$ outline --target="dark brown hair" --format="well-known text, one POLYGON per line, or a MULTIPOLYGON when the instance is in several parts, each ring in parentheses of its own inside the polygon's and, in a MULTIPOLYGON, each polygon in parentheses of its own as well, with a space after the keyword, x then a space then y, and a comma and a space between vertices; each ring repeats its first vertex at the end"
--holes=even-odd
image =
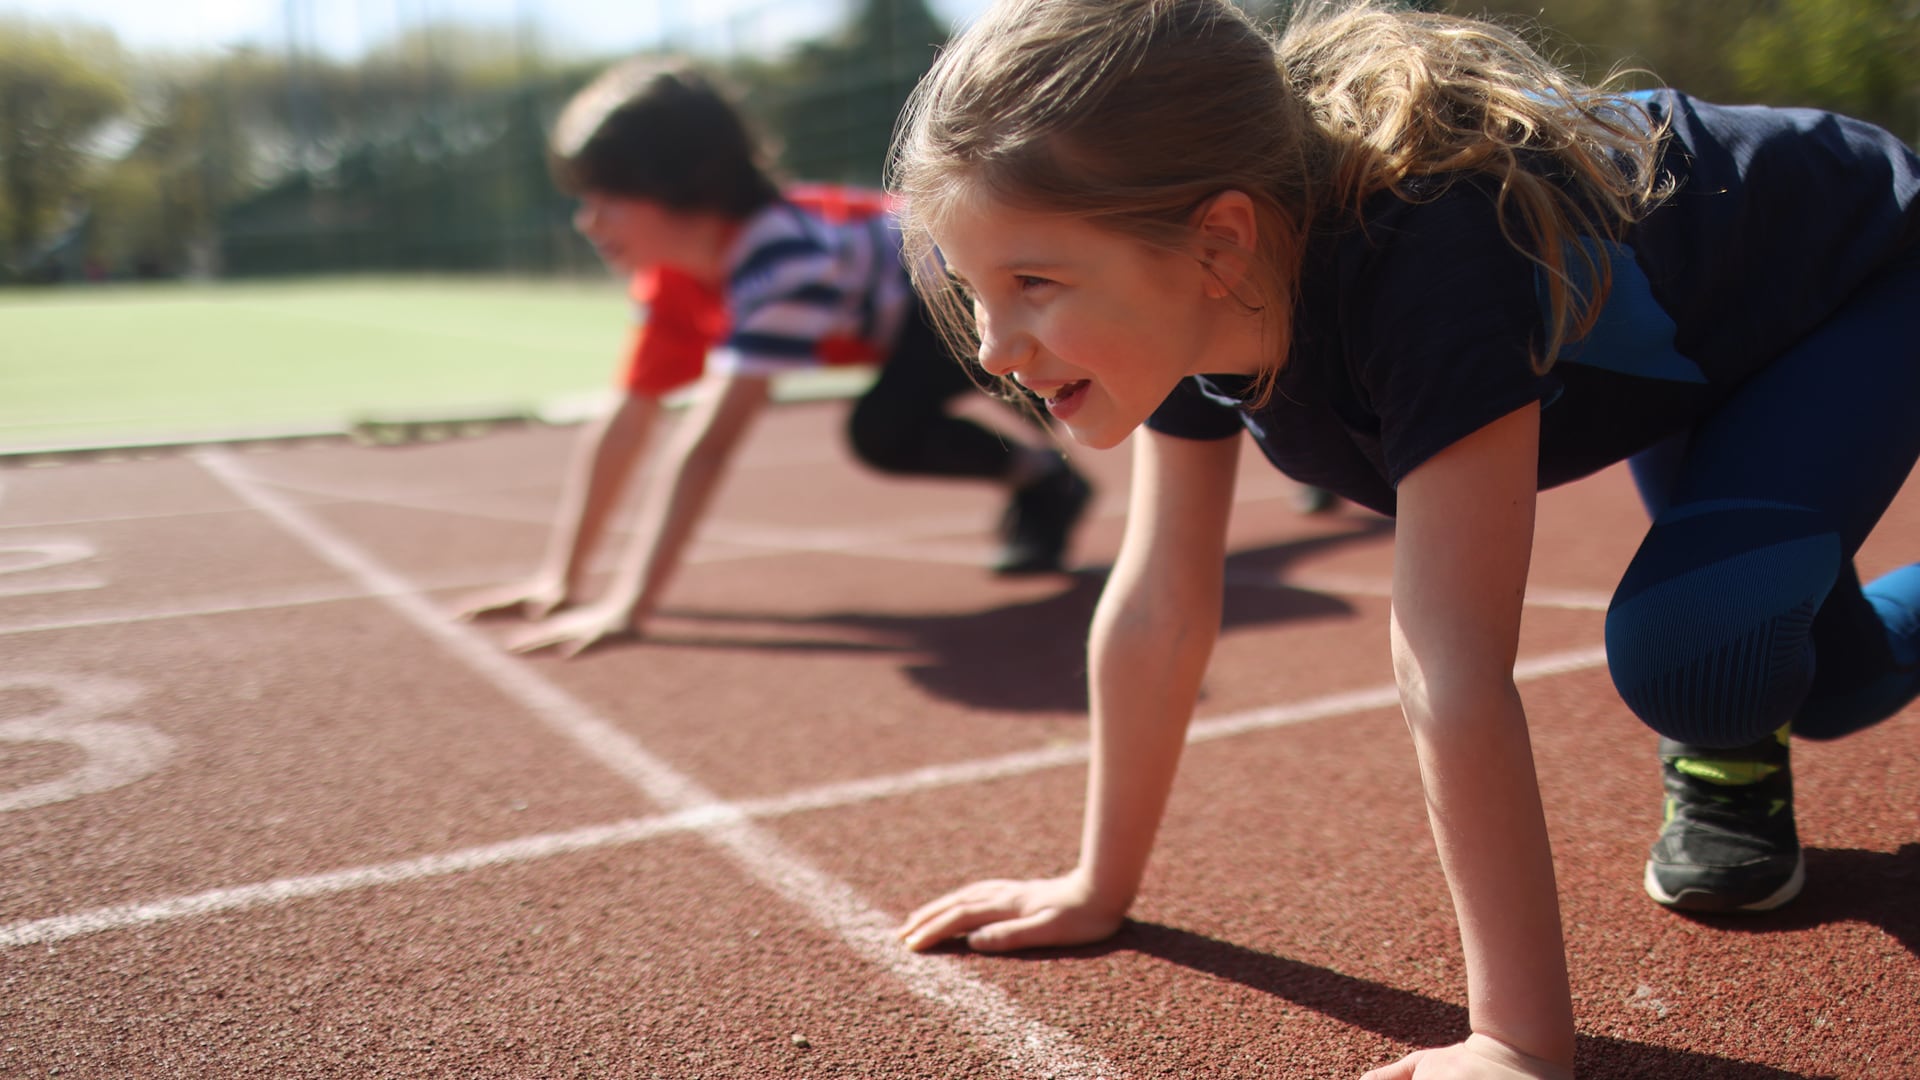
POLYGON ((548 147, 549 171, 558 187, 571 194, 598 193, 648 199, 679 212, 713 212, 742 219, 778 197, 778 189, 762 164, 760 147, 745 118, 709 78, 683 61, 641 56, 609 68, 574 96, 558 116, 548 147))

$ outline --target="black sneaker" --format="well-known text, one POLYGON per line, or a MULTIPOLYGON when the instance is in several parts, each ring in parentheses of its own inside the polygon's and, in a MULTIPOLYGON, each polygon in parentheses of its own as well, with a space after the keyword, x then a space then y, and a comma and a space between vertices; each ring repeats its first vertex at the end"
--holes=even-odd
POLYGON ((1804 864, 1794 820, 1786 727, 1756 743, 1731 749, 1696 747, 1662 738, 1659 745, 1666 799, 1665 824, 1650 852, 1644 875, 1644 890, 1657 902, 1678 909, 1709 912, 1767 911, 1796 897, 1804 882, 1804 864))
POLYGON ((1092 493, 1090 484, 1062 458, 1045 475, 1015 490, 1000 527, 1003 546, 990 566, 996 574, 1017 575, 1057 572, 1063 569, 1064 557, 1071 533, 1085 510, 1092 493))
POLYGON ((1340 497, 1324 488, 1303 484, 1295 493, 1294 502, 1297 511, 1304 515, 1318 515, 1330 513, 1340 505, 1340 497))

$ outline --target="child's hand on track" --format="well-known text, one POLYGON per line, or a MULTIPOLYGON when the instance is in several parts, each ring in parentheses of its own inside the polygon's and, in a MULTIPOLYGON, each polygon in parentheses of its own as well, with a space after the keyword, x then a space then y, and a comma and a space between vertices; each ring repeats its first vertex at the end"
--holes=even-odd
POLYGON ((1361 1080, 1571 1080, 1571 1070, 1525 1054, 1490 1036, 1472 1034, 1465 1042, 1446 1047, 1417 1051, 1390 1065, 1366 1073, 1361 1080))
POLYGON ((1035 880, 989 880, 968 885, 925 905, 910 915, 896 933, 911 950, 922 951, 954 937, 964 937, 971 948, 984 952, 1080 945, 1102 940, 1117 932, 1124 918, 1125 905, 1115 907, 1097 902, 1089 885, 1076 873, 1061 877, 1035 880))
POLYGON ((544 620, 568 600, 565 584, 537 578, 530 581, 507 584, 478 592, 465 598, 456 610, 456 617, 465 622, 487 615, 517 613, 531 620, 544 620))
POLYGON ((639 633, 630 609, 626 604, 611 604, 603 601, 548 618, 532 629, 509 640, 508 647, 511 651, 522 653, 555 647, 565 658, 572 658, 604 639, 635 636, 639 633))

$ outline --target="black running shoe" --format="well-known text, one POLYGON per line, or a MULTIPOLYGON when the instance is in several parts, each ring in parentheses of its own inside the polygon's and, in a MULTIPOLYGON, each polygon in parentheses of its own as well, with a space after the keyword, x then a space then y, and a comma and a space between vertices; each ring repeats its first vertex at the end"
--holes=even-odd
POLYGON ((1305 515, 1317 515, 1329 513, 1338 508, 1341 498, 1325 488, 1303 484, 1295 493, 1294 502, 1298 512, 1305 515))
POLYGON ((1644 889, 1656 902, 1679 909, 1708 912, 1763 911, 1778 907, 1798 895, 1804 882, 1804 864, 1794 820, 1786 727, 1757 743, 1730 749, 1696 747, 1662 738, 1659 747, 1666 798, 1665 825, 1650 852, 1644 875, 1644 889))
POLYGON ((1003 546, 991 565, 995 574, 1016 575, 1057 572, 1063 569, 1065 552, 1073 530, 1085 510, 1092 493, 1090 484, 1062 458, 1043 476, 1015 490, 1001 525, 1003 546))

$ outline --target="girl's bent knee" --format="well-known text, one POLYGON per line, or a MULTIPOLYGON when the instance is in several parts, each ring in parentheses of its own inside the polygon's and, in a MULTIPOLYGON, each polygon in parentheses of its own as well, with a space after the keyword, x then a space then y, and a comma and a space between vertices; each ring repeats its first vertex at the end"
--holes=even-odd
POLYGON ((1709 560, 1668 560, 1669 572, 1660 575, 1647 570, 1668 556, 1652 533, 1607 613, 1606 638, 1610 672, 1623 700, 1648 725, 1665 737, 1706 747, 1744 745, 1792 720, 1813 684, 1814 661, 1811 631, 1814 616, 1835 582, 1841 558, 1838 539, 1830 533, 1790 537, 1709 560))

